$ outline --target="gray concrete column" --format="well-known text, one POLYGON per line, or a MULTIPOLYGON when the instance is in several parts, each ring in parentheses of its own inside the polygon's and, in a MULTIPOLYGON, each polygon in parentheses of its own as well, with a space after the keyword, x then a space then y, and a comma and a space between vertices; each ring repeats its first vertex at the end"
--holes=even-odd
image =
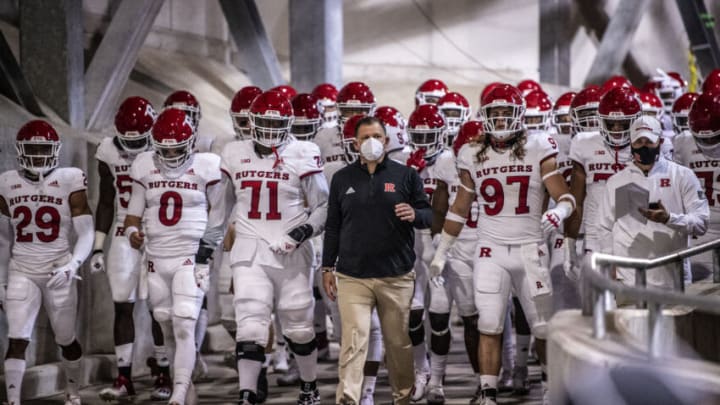
POLYGON ((560 85, 570 86, 570 47, 572 40, 572 35, 570 28, 570 9, 573 4, 571 0, 540 0, 540 62, 539 67, 540 81, 560 85))
POLYGON ((343 28, 342 0, 290 0, 289 16, 290 20, 290 53, 291 81, 294 87, 303 92, 310 92, 318 83, 329 82, 339 87, 342 83, 343 28))

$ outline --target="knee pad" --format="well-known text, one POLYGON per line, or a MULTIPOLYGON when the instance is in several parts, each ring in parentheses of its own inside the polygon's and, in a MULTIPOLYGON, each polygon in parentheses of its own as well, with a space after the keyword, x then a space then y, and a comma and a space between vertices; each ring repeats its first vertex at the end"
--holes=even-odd
POLYGON ((409 317, 409 334, 413 346, 417 346, 423 342, 425 333, 424 331, 423 316, 423 310, 411 310, 409 317))
POLYGON ((193 272, 188 270, 181 270, 176 273, 173 278, 172 287, 173 315, 178 317, 197 320, 202 303, 203 297, 195 282, 193 272))
POLYGON ((309 342, 305 343, 297 343, 292 340, 289 336, 285 335, 285 340, 288 346, 293 353, 298 356, 306 356, 310 355, 313 351, 317 349, 317 339, 313 337, 309 342))
POLYGON ((186 340, 190 337, 194 337, 195 335, 196 321, 193 319, 175 316, 173 320, 173 330, 176 340, 186 340))
POLYGON ((72 361, 78 360, 82 355, 82 348, 77 340, 73 340, 73 341, 66 345, 61 345, 62 357, 67 360, 72 361))
POLYGON ((478 317, 477 324, 477 328, 482 334, 489 335, 497 335, 502 333, 504 328, 504 317, 505 313, 504 312, 500 314, 484 314, 480 313, 478 317))
POLYGON ((265 361, 265 350, 264 346, 263 346, 251 341, 238 341, 236 344, 236 359, 239 360, 243 359, 245 360, 256 361, 262 363, 265 361))
POLYGON ((433 335, 439 336, 446 335, 449 331, 449 322, 450 314, 448 313, 439 314, 437 313, 429 312, 429 318, 431 327, 431 331, 433 335))
POLYGON ((284 337, 286 341, 291 342, 291 341, 298 342, 307 342, 315 340, 315 334, 314 327, 312 322, 307 322, 303 324, 294 324, 296 325, 286 323, 282 331, 284 337))
POLYGON ((172 313, 170 309, 168 308, 154 308, 153 311, 153 316, 155 320, 159 323, 167 322, 171 321, 172 317, 172 313))

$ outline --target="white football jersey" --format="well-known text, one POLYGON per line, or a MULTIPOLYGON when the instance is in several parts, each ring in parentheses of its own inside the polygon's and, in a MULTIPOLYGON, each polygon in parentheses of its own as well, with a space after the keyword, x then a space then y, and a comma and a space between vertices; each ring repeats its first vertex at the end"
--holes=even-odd
POLYGON ((114 137, 106 137, 101 142, 97 149, 95 157, 98 161, 105 163, 109 168, 114 180, 113 184, 115 189, 115 210, 116 222, 122 223, 127 213, 127 209, 132 189, 132 179, 130 176, 130 168, 135 156, 127 153, 117 144, 114 137))
POLYGON ((587 250, 597 251, 599 247, 600 230, 598 226, 599 216, 599 206, 606 189, 606 183, 609 178, 626 167, 631 160, 630 147, 624 148, 616 152, 607 145, 599 132, 582 132, 575 135, 571 142, 569 156, 572 161, 580 164, 584 169, 586 176, 586 193, 584 202, 582 223, 585 231, 585 246, 587 250))
MULTIPOLYGON (((436 166, 435 172, 437 180, 443 181, 447 185, 449 194, 448 205, 452 206, 457 196, 460 185, 460 178, 456 166, 454 155, 449 158, 438 159, 434 166, 436 166)), ((458 240, 478 240, 478 229, 477 229, 480 206, 476 198, 473 202, 466 222, 458 236, 458 240)))
POLYGON ((57 168, 43 178, 41 182, 32 182, 16 170, 7 171, 0 175, 0 194, 6 202, 14 231, 14 241, 12 245, 11 262, 19 270, 30 273, 47 273, 49 264, 58 260, 71 253, 70 237, 72 226, 72 219, 69 198, 74 192, 85 191, 87 187, 87 180, 82 170, 75 168, 57 168))
POLYGON ((483 145, 467 144, 460 149, 457 162, 458 169, 467 170, 473 179, 478 199, 482 205, 478 223, 481 238, 504 244, 513 245, 541 242, 543 237, 541 229, 541 219, 545 190, 541 174, 541 162, 557 154, 557 146, 550 136, 529 136, 525 145, 526 153, 522 160, 514 159, 511 155, 511 151, 498 152, 492 148, 487 148, 485 161, 479 162, 476 155, 481 149, 483 145))
POLYGON ((186 163, 174 173, 170 174, 156 161, 155 152, 150 151, 138 155, 131 167, 131 178, 145 188, 146 209, 143 216, 147 241, 145 246, 147 254, 152 257, 170 257, 185 256, 196 253, 201 238, 205 233, 208 217, 208 203, 206 193, 207 187, 221 181, 220 159, 217 155, 206 153, 194 153, 186 163))
POLYGON ((255 152, 252 140, 229 142, 222 154, 222 169, 233 183, 235 194, 235 204, 233 221, 235 225, 235 231, 238 236, 265 240, 269 243, 279 240, 290 230, 306 222, 309 215, 306 208, 305 197, 301 182, 304 177, 324 172, 319 148, 311 142, 293 140, 278 149, 276 153, 261 157, 255 152))
POLYGON ((710 210, 710 228, 717 228, 720 224, 720 160, 705 156, 698 148, 693 137, 689 131, 685 131, 677 135, 674 140, 674 157, 676 162, 691 169, 697 177, 705 193, 710 210))
POLYGON ((327 180, 328 184, 330 184, 335 173, 344 167, 348 164, 342 142, 342 134, 336 125, 335 127, 321 128, 312 142, 318 146, 324 167, 323 171, 327 180))

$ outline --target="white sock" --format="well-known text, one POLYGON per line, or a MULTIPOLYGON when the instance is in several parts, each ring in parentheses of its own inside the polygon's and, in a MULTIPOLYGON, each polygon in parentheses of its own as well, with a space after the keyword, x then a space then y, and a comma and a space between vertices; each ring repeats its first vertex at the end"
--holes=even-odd
POLYGON ((431 375, 429 385, 443 385, 443 378, 445 374, 448 356, 436 354, 431 351, 430 356, 431 362, 430 360, 431 375))
POLYGON ((426 349, 425 342, 423 342, 417 346, 413 346, 412 351, 413 349, 414 366, 416 373, 423 373, 427 374, 429 371, 429 366, 428 362, 426 349))
POLYGON ((191 380, 192 369, 188 370, 183 368, 175 368, 174 372, 173 383, 173 391, 169 403, 175 402, 179 404, 184 404, 187 396, 187 393, 191 380))
POLYGON ((187 380, 182 382, 186 385, 185 390, 190 381, 190 377, 194 368, 196 359, 196 354, 195 337, 194 333, 196 325, 196 320, 185 318, 174 317, 173 322, 173 331, 175 339, 175 352, 173 362, 173 367, 175 376, 174 379, 177 385, 178 375, 182 378, 187 378, 187 380), (187 377, 184 375, 187 370, 187 377))
POLYGON ((497 389, 497 385, 498 377, 497 375, 481 375, 480 378, 480 382, 482 389, 497 389))
POLYGON ((528 358, 531 336, 532 335, 520 335, 518 334, 516 338, 517 345, 516 346, 516 352, 515 367, 526 367, 528 358))
POLYGON ((364 376, 362 387, 362 396, 367 396, 372 397, 374 393, 376 384, 377 378, 376 376, 364 376))
POLYGON ((203 343, 205 338, 208 325, 208 313, 207 309, 201 308, 197 321, 195 329, 195 339, 196 351, 200 352, 203 343))
POLYGON ((116 359, 118 367, 130 367, 132 363, 133 353, 133 343, 128 343, 124 344, 115 346, 116 359))
POLYGON ((169 367, 169 359, 167 347, 165 345, 159 346, 154 345, 153 350, 154 356, 157 361, 158 366, 163 367, 169 367))
POLYGON ((75 396, 79 396, 79 386, 81 382, 82 377, 81 362, 81 358, 71 361, 61 357, 64 370, 66 378, 66 392, 71 395, 75 396))
POLYGON ((317 349, 315 349, 310 354, 305 356, 301 356, 297 354, 293 354, 297 363, 300 376, 301 380, 305 382, 311 382, 317 380, 317 349))
POLYGON ((5 381, 8 403, 20 404, 20 400, 22 383, 23 378, 26 367, 26 361, 19 359, 9 358, 4 361, 5 375, 5 381))
POLYGON ((265 361, 262 364, 262 368, 268 368, 271 362, 272 356, 271 354, 266 353, 265 357, 265 361))
POLYGON ((249 390, 256 394, 257 391, 257 380, 262 366, 262 362, 245 359, 241 359, 237 361, 238 367, 239 389, 242 390, 249 390))

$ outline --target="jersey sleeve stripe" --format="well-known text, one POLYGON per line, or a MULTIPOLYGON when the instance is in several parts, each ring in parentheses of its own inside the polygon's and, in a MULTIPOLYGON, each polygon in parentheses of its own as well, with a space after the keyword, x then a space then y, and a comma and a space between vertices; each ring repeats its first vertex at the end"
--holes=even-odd
POLYGON ((221 169, 221 172, 225 175, 231 180, 232 180, 232 177, 228 171, 224 169, 221 169))
POLYGON ((135 179, 132 179, 132 181, 140 185, 144 188, 147 188, 143 183, 135 179))
POLYGON ((320 173, 324 173, 323 172, 322 170, 317 170, 313 171, 307 172, 300 176, 300 179, 302 179, 308 176, 320 173))
POLYGON ((206 189, 220 182, 220 179, 215 179, 217 180, 208 181, 210 182, 206 183, 206 189))
POLYGON ((552 152, 554 153, 549 154, 540 160, 540 166, 548 159, 552 158, 557 157, 558 153, 556 152, 552 152))

